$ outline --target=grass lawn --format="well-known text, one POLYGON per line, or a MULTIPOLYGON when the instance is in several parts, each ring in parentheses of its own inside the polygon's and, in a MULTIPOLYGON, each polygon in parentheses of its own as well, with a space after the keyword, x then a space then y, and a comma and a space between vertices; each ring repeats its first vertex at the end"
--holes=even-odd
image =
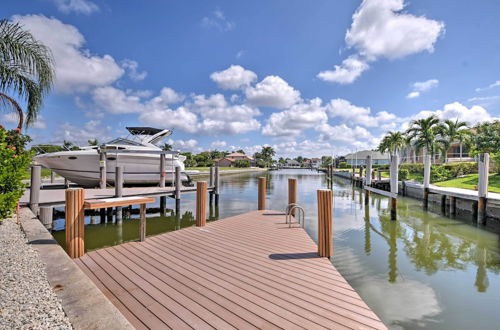
MULTIPOLYGON (((42 168, 41 171, 41 177, 44 178, 50 177, 51 173, 51 170, 46 168, 42 168)), ((31 178, 31 169, 28 169, 28 178, 31 178)))
MULTIPOLYGON (((441 182, 433 183, 437 186, 446 187, 452 187, 468 189, 477 190, 476 187, 478 183, 478 174, 471 174, 463 177, 441 182)), ((494 174, 489 176, 489 184, 488 191, 496 193, 500 193, 500 174, 494 174)))

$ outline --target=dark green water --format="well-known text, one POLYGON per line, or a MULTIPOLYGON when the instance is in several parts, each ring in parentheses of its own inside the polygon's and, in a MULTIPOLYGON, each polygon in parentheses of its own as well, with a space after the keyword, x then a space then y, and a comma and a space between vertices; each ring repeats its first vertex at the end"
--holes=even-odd
MULTIPOLYGON (((364 195, 347 181, 339 178, 334 180, 334 255, 331 261, 367 303, 391 329, 500 329, 500 234, 498 230, 475 225, 468 214, 458 215, 462 219, 452 219, 441 215, 439 205, 435 211, 423 212, 420 201, 404 198, 398 199, 398 221, 390 221, 387 198, 372 194, 368 208, 364 204, 364 195)), ((299 202, 305 208, 307 232, 316 240, 317 231, 316 206, 316 190, 328 187, 324 175, 308 170, 281 170, 267 173, 268 181, 267 209, 283 210, 287 200, 287 178, 294 177, 298 178, 299 202)), ((209 208, 209 219, 214 220, 255 210, 257 203, 257 182, 262 173, 222 176, 219 208, 209 208)), ((138 213, 133 212, 119 224, 113 223, 114 219, 101 223, 99 215, 86 217, 85 246, 89 250, 137 239, 139 231, 138 213)), ((195 194, 185 194, 183 198, 178 216, 169 208, 165 216, 155 213, 148 213, 147 234, 152 235, 194 225, 195 194)), ((64 219, 56 220, 54 236, 64 245, 64 219)), ((167 207, 174 208, 173 199, 167 199, 167 207)))

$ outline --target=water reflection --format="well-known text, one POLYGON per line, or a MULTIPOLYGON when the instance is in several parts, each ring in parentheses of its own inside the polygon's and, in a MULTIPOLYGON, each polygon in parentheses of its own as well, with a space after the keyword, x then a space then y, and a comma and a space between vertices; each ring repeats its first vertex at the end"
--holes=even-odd
MULTIPOLYGON (((500 315, 497 311, 500 301, 500 241, 498 233, 472 223, 469 218, 455 219, 444 217, 437 206, 435 213, 424 211, 420 201, 402 198, 398 202, 398 221, 390 221, 389 199, 372 193, 366 206, 364 199, 364 193, 346 180, 337 177, 330 183, 323 174, 305 170, 287 170, 266 173, 268 187, 267 204, 269 209, 283 210, 287 202, 287 180, 291 177, 298 178, 298 203, 304 207, 306 215, 305 229, 314 240, 317 236, 316 191, 333 183, 334 197, 334 255, 332 259, 336 267, 389 327, 410 329, 422 327, 452 329, 467 329, 479 326, 483 329, 495 329, 500 322, 500 315)), ((209 204, 208 221, 224 218, 257 209, 257 182, 262 173, 221 176, 221 194, 219 208, 209 204)), ((92 249, 137 239, 139 232, 138 209, 123 208, 123 222, 117 223, 113 219, 101 220, 98 214, 86 217, 86 248, 92 249)), ((157 204, 148 210, 147 234, 152 235, 194 225, 195 200, 193 194, 183 195, 179 211, 175 213, 174 200, 166 200, 167 207, 163 216, 157 204)), ((63 244, 62 218, 56 226, 55 237, 63 244)))

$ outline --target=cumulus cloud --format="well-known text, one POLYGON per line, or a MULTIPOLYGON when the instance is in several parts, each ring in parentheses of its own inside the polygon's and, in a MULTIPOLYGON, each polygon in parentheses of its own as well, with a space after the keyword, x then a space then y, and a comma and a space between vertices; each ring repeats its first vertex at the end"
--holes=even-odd
POLYGON ((381 58, 395 59, 424 51, 432 52, 438 37, 444 33, 444 24, 441 22, 403 12, 405 5, 404 0, 364 0, 353 15, 350 29, 346 32, 345 40, 348 47, 356 50, 357 54, 343 61, 342 65, 335 66, 335 70, 322 72, 317 75, 320 79, 342 83, 353 83, 368 67, 368 63, 381 58))
POLYGON ((83 36, 76 27, 63 23, 55 18, 48 18, 42 15, 27 15, 25 16, 13 16, 13 20, 20 23, 27 29, 39 40, 50 48, 54 58, 56 75, 55 86, 56 90, 65 93, 70 93, 76 91, 85 91, 92 87, 105 86, 110 84, 118 79, 124 74, 124 70, 118 65, 112 56, 108 55, 99 56, 93 55, 87 50, 83 48, 85 41, 83 36))
POLYGON ((184 95, 178 93, 174 90, 173 89, 168 87, 163 87, 165 88, 162 88, 159 95, 151 100, 150 102, 155 104, 157 106, 165 105, 170 104, 175 104, 180 102, 184 100, 184 95))
POLYGON ((227 142, 219 140, 215 141, 210 144, 210 149, 215 150, 220 150, 226 148, 227 148, 228 145, 227 142))
POLYGON ((342 124, 334 126, 324 123, 316 129, 320 134, 319 141, 336 141, 349 143, 351 145, 357 145, 357 143, 363 143, 361 145, 367 145, 366 143, 371 140, 374 142, 372 134, 365 128, 360 126, 350 127, 345 124, 342 124), (359 140, 366 140, 363 142, 359 140))
POLYGON ((292 106, 286 110, 279 112, 275 112, 271 114, 262 130, 262 134, 268 136, 297 136, 301 134, 303 130, 313 128, 326 122, 328 120, 325 109, 320 98, 316 98, 306 103, 300 103, 292 106))
POLYGON ((232 65, 227 69, 222 71, 211 73, 210 77, 219 87, 223 89, 236 90, 242 87, 248 86, 257 79, 257 75, 253 72, 245 69, 241 66, 237 65, 232 65))
POLYGON ((426 81, 420 82, 416 82, 412 84, 412 92, 410 92, 407 96, 407 98, 415 98, 419 97, 422 93, 427 91, 438 86, 439 82, 437 79, 431 79, 426 81))
POLYGON ((54 139, 50 142, 56 143, 60 143, 64 140, 72 142, 78 145, 87 145, 89 139, 97 139, 100 141, 107 141, 111 139, 112 127, 104 125, 98 120, 90 120, 83 125, 83 127, 80 125, 76 126, 67 122, 60 125, 58 129, 54 132, 54 139))
POLYGON ((93 90, 92 94, 92 98, 96 105, 108 112, 115 114, 120 114, 138 112, 142 111, 144 107, 139 96, 131 94, 119 89, 109 86, 104 87, 100 87, 93 90))
POLYGON ((246 96, 249 103, 255 106, 261 106, 279 108, 287 108, 300 101, 300 92, 296 90, 280 77, 278 76, 267 76, 260 82, 255 85, 255 87, 248 87, 245 91, 246 96))
POLYGON ((369 66, 366 61, 362 60, 357 55, 353 55, 342 61, 342 65, 335 65, 333 70, 328 70, 320 72, 317 77, 322 80, 332 82, 336 82, 342 84, 349 84, 353 82, 365 71, 369 68, 369 66))
POLYGON ((121 62, 123 68, 127 71, 128 75, 132 80, 137 81, 143 80, 147 77, 147 72, 145 71, 139 72, 138 69, 138 62, 128 59, 126 59, 121 62))
POLYGON ((173 150, 180 150, 183 152, 194 152, 196 153, 201 152, 202 148, 198 146, 198 141, 194 139, 182 140, 178 140, 168 139, 167 143, 172 145, 173 150))
MULTIPOLYGON (((19 120, 17 113, 12 112, 10 113, 3 114, 0 116, 0 120, 2 123, 6 123, 11 124, 15 127, 17 127, 19 120)), ((47 127, 47 123, 43 116, 39 115, 38 114, 36 121, 29 127, 31 128, 42 129, 46 129, 47 127)))
POLYGON ((72 12, 77 13, 86 14, 88 15, 99 10, 99 8, 94 2, 87 0, 52 0, 52 1, 60 12, 67 14, 72 12))
POLYGON ((479 92, 490 89, 500 86, 500 80, 499 80, 495 81, 495 82, 491 84, 486 87, 480 88, 476 88, 475 91, 478 92, 479 92))
POLYGON ((190 133, 198 133, 197 130, 198 119, 196 115, 184 107, 182 106, 174 110, 169 108, 154 108, 148 109, 139 115, 139 120, 144 123, 155 126, 163 126, 175 129, 179 129, 185 132, 190 133))
POLYGON ((222 32, 232 31, 236 27, 235 23, 227 19, 225 15, 221 10, 217 9, 217 10, 213 11, 210 15, 203 17, 201 22, 203 27, 208 28, 214 28, 222 32))
POLYGON ((370 107, 361 107, 351 104, 348 100, 342 99, 333 99, 327 104, 327 109, 330 116, 342 118, 346 123, 360 125, 368 127, 378 127, 382 126, 387 129, 387 125, 392 126, 393 122, 397 119, 396 115, 389 113, 385 111, 381 111, 372 116, 370 107))

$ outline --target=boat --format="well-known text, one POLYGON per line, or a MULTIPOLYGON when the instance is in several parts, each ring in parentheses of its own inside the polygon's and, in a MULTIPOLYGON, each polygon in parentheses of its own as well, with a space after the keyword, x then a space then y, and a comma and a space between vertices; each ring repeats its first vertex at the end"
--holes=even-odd
POLYGON ((41 154, 34 157, 35 163, 43 166, 72 182, 87 188, 99 186, 100 178, 100 161, 101 153, 105 155, 106 178, 107 184, 114 185, 115 177, 115 170, 117 166, 123 166, 124 185, 158 185, 160 181, 160 154, 165 154, 165 183, 173 183, 175 174, 175 167, 179 165, 181 172, 181 181, 187 185, 191 180, 185 170, 184 164, 185 156, 181 155, 177 151, 165 152, 156 145, 161 141, 172 134, 172 130, 147 127, 125 127, 130 134, 125 138, 116 138, 99 146, 90 146, 82 147, 77 150, 61 151, 41 154))

